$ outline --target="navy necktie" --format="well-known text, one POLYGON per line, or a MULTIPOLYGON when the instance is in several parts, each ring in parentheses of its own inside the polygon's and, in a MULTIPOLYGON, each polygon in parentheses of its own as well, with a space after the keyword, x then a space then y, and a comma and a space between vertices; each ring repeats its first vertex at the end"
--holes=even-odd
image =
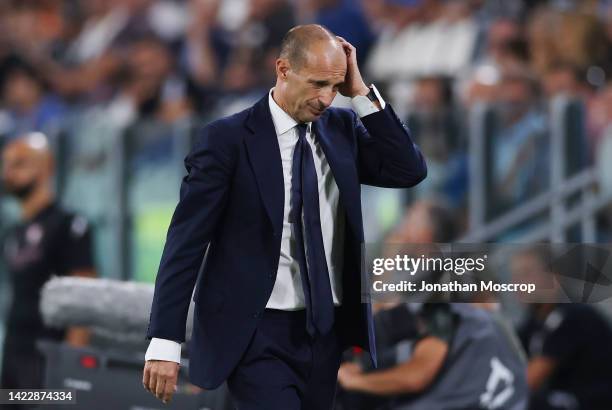
POLYGON ((296 256, 299 266, 307 313, 307 331, 313 337, 317 331, 321 334, 327 334, 331 329, 334 322, 334 308, 329 275, 325 254, 320 220, 318 183, 312 151, 306 139, 307 124, 299 124, 296 126, 298 133, 298 138, 293 155, 291 195, 291 208, 289 219, 292 227, 297 249, 296 256))

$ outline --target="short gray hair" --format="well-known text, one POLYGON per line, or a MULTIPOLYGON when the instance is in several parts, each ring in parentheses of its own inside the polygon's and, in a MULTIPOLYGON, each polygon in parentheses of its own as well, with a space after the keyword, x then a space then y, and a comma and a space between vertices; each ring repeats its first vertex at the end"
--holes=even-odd
POLYGON ((305 64, 306 58, 306 53, 310 45, 319 42, 332 40, 336 40, 336 35, 324 26, 316 24, 308 24, 306 25, 299 25, 289 30, 283 39, 281 45, 280 58, 286 58, 293 67, 300 68, 305 64))

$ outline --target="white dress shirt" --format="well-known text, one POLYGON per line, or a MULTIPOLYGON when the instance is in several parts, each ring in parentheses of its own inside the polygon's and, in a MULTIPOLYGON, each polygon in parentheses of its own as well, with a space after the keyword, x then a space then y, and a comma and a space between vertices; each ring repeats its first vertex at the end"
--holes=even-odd
MULTIPOLYGON (((285 310, 296 310, 305 308, 304 297, 298 263, 295 257, 295 240, 292 234, 289 220, 293 152, 298 139, 296 126, 298 123, 281 108, 273 98, 273 88, 269 93, 268 100, 271 114, 278 140, 282 164, 285 195, 282 236, 279 262, 276 280, 266 308, 285 310)), ((318 182, 319 194, 320 216, 324 248, 329 274, 334 305, 340 305, 342 301, 341 271, 342 273, 344 234, 344 213, 339 211, 339 191, 328 163, 319 143, 311 132, 311 123, 308 123, 306 138, 312 150, 318 182)), ((157 338, 152 338, 145 356, 145 360, 162 360, 180 363, 181 345, 175 341, 157 338)), ((377 106, 365 96, 355 96, 351 100, 354 111, 362 118, 379 110, 377 106)), ((372 86, 383 110, 386 104, 374 86, 372 86)))
MULTIPOLYGON (((298 141, 297 122, 282 109, 273 99, 271 90, 269 94, 269 106, 279 145, 282 164, 284 185, 284 208, 280 255, 276 279, 271 295, 265 308, 287 310, 305 309, 305 302, 298 262, 295 257, 296 247, 289 218, 291 199, 292 171, 292 164, 295 147, 298 141)), ((338 211, 339 191, 328 163, 322 150, 311 131, 311 125, 310 121, 307 125, 306 139, 312 151, 318 183, 321 228, 325 253, 331 284, 331 288, 334 305, 339 305, 341 301, 341 284, 339 276, 342 270, 342 256, 344 220, 343 213, 338 211)))

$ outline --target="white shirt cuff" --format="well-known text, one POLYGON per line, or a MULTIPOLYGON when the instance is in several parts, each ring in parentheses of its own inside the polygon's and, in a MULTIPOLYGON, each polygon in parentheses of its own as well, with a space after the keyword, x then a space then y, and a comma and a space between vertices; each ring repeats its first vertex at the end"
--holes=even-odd
MULTIPOLYGON (((371 114, 379 111, 379 108, 366 96, 359 95, 352 98, 351 101, 354 110, 358 115, 361 118, 371 114)), ((372 85, 372 88, 377 98, 380 105, 381 109, 385 109, 385 103, 375 85, 372 85)))
POLYGON ((180 364, 181 354, 181 344, 176 341, 158 338, 152 338, 145 355, 145 361, 152 360, 172 361, 180 364))

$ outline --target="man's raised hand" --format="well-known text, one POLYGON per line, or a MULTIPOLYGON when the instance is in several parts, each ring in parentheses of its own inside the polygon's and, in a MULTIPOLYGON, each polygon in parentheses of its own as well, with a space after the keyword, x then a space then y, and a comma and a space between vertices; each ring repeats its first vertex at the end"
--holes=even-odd
POLYGON ((342 37, 338 36, 336 37, 342 46, 347 57, 347 71, 344 83, 340 86, 338 91, 343 95, 347 97, 354 97, 358 95, 367 95, 370 90, 363 80, 358 67, 356 56, 357 53, 356 48, 342 37))

